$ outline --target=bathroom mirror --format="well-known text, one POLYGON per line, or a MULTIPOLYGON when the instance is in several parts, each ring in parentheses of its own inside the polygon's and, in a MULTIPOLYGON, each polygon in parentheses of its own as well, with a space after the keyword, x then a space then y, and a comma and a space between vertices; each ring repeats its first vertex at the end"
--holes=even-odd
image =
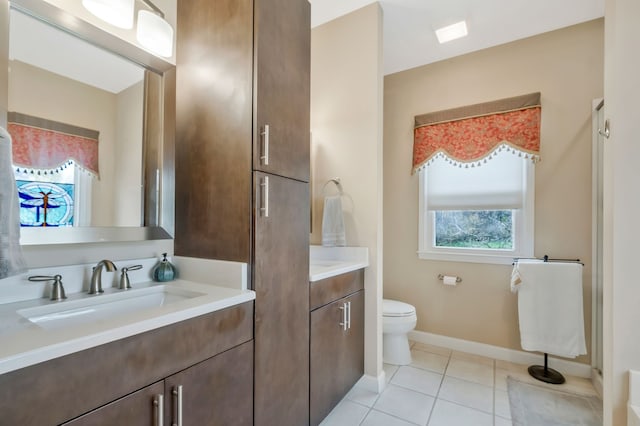
MULTIPOLYGON (((21 149, 30 153, 30 159, 20 158, 15 179, 24 185, 20 200, 33 225, 22 227, 22 245, 130 241, 171 238, 173 231, 173 142, 175 109, 175 68, 170 64, 43 1, 21 0, 10 2, 10 48, 6 60, 8 71, 8 93, 6 101, 0 104, 8 109, 8 128, 14 139, 20 138, 21 149), (66 146, 73 146, 73 160, 58 164, 53 168, 43 167, 31 144, 42 134, 53 132, 65 138, 66 146), (82 139, 74 140, 76 128, 97 132, 94 145, 84 144, 82 139), (44 226, 63 209, 67 209, 66 221, 59 226, 44 226), (80 158, 96 156, 91 165, 80 158), (37 170, 48 169, 39 176, 37 170), (65 207, 63 200, 72 200, 65 207), (85 152, 91 145, 94 151, 85 152), (48 210, 50 220, 45 220, 48 210)), ((48 153, 39 156, 54 156, 48 153)))

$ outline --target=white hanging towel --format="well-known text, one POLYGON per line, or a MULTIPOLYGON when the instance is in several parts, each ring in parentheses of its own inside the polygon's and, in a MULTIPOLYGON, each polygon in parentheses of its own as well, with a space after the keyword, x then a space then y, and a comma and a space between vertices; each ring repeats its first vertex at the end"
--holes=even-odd
POLYGON ((516 264, 517 274, 521 282, 518 286, 518 303, 519 321, 522 349, 529 351, 538 351, 564 357, 575 357, 586 353, 586 347, 584 329, 582 277, 583 266, 576 262, 547 262, 532 260, 519 260, 516 264))
POLYGON ((325 196, 324 203, 322 226, 322 246, 346 246, 346 238, 343 214, 341 199, 341 195, 325 196))
POLYGON ((20 234, 19 201, 12 163, 12 156, 11 137, 5 129, 0 126, 0 279, 26 272, 27 268, 22 253, 19 240, 20 234))

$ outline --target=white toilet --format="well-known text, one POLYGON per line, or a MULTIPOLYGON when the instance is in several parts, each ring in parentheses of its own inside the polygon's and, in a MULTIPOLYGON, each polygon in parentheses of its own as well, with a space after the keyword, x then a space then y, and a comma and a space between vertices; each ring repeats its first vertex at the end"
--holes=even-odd
POLYGON ((415 307, 409 304, 395 300, 383 299, 383 359, 384 363, 399 365, 407 365, 411 363, 411 354, 408 339, 408 332, 415 328, 417 321, 415 307))

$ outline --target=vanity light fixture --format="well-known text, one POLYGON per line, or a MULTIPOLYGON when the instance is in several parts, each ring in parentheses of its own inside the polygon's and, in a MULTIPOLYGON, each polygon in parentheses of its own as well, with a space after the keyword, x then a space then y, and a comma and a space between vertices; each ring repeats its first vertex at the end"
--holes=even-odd
POLYGON ((173 52, 173 43, 174 31, 170 24, 164 18, 164 13, 149 0, 141 0, 145 5, 151 9, 151 11, 141 10, 138 13, 138 17, 136 34, 138 42, 145 48, 151 52, 164 57, 171 57, 173 52))
POLYGON ((468 34, 466 23, 467 22, 463 20, 454 24, 444 27, 437 29, 435 32, 440 44, 463 37, 468 34))
MULTIPOLYGON (((149 0, 140 0, 149 10, 139 10, 137 17, 136 37, 140 45, 152 53, 164 57, 171 57, 173 53, 174 28, 164 19, 164 13, 154 4, 149 0)), ((82 0, 83 6, 93 14, 104 21, 120 28, 129 29, 133 28, 135 5, 135 0, 82 0)))
POLYGON ((129 29, 133 27, 134 15, 134 4, 135 0, 82 0, 83 6, 94 15, 106 22, 120 28, 129 29))

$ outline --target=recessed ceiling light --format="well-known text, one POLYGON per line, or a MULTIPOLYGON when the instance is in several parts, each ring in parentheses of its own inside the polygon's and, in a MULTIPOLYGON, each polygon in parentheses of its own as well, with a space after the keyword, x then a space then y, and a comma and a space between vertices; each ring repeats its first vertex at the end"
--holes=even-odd
POLYGON ((466 23, 464 20, 459 22, 436 30, 436 35, 440 44, 466 36, 468 34, 467 29, 466 23))

